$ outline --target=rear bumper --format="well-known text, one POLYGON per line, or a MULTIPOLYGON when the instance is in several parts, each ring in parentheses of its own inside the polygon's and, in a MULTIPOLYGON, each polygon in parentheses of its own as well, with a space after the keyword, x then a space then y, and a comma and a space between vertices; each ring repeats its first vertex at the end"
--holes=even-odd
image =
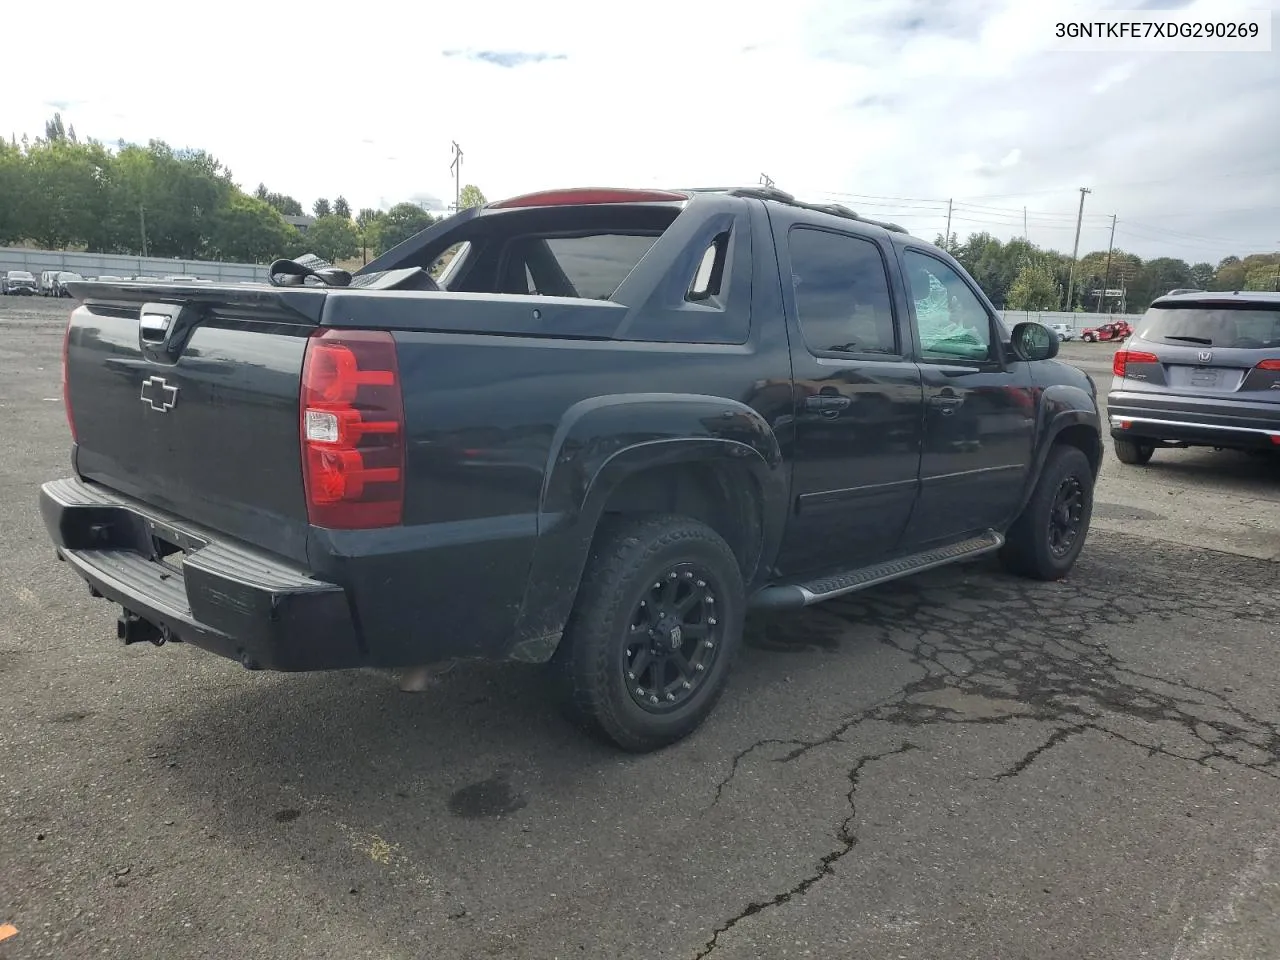
POLYGON ((1164 396, 1154 401, 1150 396, 1114 390, 1108 397, 1107 403, 1110 431, 1113 438, 1247 449, 1280 447, 1280 404, 1230 403, 1205 398, 1164 396))
POLYGON ((307 572, 260 551, 215 538, 189 524, 102 487, 76 479, 64 479, 43 484, 40 494, 41 513, 59 554, 94 590, 154 627, 157 638, 186 642, 234 660, 251 669, 303 671, 361 666, 365 662, 347 597, 342 587, 314 579, 307 572), (180 550, 180 566, 161 558, 176 545, 180 550))

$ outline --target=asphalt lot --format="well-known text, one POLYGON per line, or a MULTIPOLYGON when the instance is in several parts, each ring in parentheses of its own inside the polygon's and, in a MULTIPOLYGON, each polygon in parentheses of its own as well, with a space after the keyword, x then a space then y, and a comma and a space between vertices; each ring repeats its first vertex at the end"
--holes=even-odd
MULTIPOLYGON (((39 482, 66 474, 68 441, 59 389, 59 338, 68 303, 0 300, 0 410, 8 426, 0 473, 0 617, 0 922, 17 926, 0 958, 338 958, 569 957, 1074 958, 1246 959, 1280 956, 1280 821, 1274 805, 1280 768, 1280 467, 1226 454, 1161 451, 1145 470, 1107 461, 1097 496, 1097 523, 1069 581, 1039 585, 1003 576, 990 562, 938 571, 773 624, 757 622, 730 691, 704 730, 661 754, 629 758, 586 740, 560 720, 530 669, 461 665, 424 694, 402 694, 384 674, 261 675, 182 646, 121 648, 114 638, 114 613, 54 559, 34 503, 39 482)), ((1063 353, 1107 383, 1110 347, 1069 344, 1063 353)))

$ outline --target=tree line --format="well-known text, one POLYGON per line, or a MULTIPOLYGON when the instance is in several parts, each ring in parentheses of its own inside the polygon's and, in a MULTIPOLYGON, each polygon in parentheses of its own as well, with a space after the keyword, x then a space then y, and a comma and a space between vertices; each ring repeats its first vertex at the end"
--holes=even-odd
POLYGON ((1076 261, 1073 279, 1070 255, 1038 247, 1018 238, 1003 242, 987 232, 972 234, 962 243, 954 234, 948 239, 939 234, 933 242, 947 250, 967 269, 998 309, 1085 312, 1144 311, 1153 299, 1174 289, 1189 288, 1215 291, 1280 289, 1280 253, 1255 253, 1243 257, 1228 255, 1215 265, 1207 262, 1189 263, 1182 259, 1163 257, 1144 260, 1135 254, 1118 249, 1087 252, 1076 261), (1101 290, 1123 291, 1122 296, 1101 297, 1101 290))
MULTIPOLYGON (((55 113, 40 138, 0 140, 0 245, 24 243, 48 249, 77 249, 93 252, 261 263, 311 252, 333 262, 374 257, 435 222, 437 218, 414 203, 402 202, 385 211, 369 208, 353 211, 344 196, 316 199, 308 209, 315 219, 305 234, 284 218, 303 216, 307 209, 296 198, 261 185, 248 194, 234 182, 231 171, 205 150, 178 150, 156 139, 144 146, 120 142, 114 150, 93 139, 83 140, 55 113)), ((983 231, 962 242, 954 235, 934 239, 964 265, 998 308, 1020 310, 1143 311, 1153 298, 1180 286, 1212 290, 1280 289, 1280 253, 1227 256, 1216 264, 1161 257, 1147 260, 1122 250, 1091 252, 1076 261, 1073 280, 1070 256, 1016 239, 1005 242, 983 231), (1103 287, 1124 292, 1123 302, 1097 298, 1103 287)), ((477 186, 467 185, 460 196, 463 209, 486 201, 477 186)))
MULTIPOLYGON (((55 114, 41 137, 0 139, 0 245, 26 244, 53 250, 73 249, 101 253, 260 263, 310 252, 333 262, 377 256, 439 219, 416 204, 404 201, 385 211, 367 208, 354 213, 344 196, 316 199, 309 209, 315 219, 305 233, 284 217, 305 215, 301 202, 262 184, 248 194, 234 182, 231 171, 205 150, 175 149, 156 139, 144 146, 120 142, 114 150, 93 139, 83 140, 55 114)), ((462 191, 461 207, 482 205, 486 200, 478 188, 470 184, 462 191)))

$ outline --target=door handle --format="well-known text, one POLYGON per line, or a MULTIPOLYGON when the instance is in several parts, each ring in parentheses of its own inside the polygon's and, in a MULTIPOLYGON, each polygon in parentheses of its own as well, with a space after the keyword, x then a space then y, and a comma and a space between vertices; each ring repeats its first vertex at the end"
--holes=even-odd
POLYGON ((834 413, 840 410, 845 409, 851 405, 851 400, 847 397, 836 395, 823 395, 806 397, 804 404, 805 409, 812 412, 834 413))
POLYGON ((930 398, 930 405, 939 409, 941 414, 945 416, 951 415, 964 403, 964 399, 958 396, 942 395, 936 395, 930 398))

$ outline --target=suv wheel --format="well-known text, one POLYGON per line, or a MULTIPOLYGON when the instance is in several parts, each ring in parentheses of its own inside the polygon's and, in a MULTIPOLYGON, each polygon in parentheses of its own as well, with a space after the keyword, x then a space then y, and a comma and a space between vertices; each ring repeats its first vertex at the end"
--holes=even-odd
POLYGON ((741 644, 745 604, 744 586, 737 559, 725 541, 706 525, 687 517, 662 515, 606 521, 593 546, 573 611, 551 665, 560 682, 571 717, 630 752, 648 752, 682 739, 698 727, 714 707, 727 685, 730 670, 741 644))
POLYGON ((1154 445, 1141 443, 1132 440, 1114 439, 1113 444, 1116 456, 1123 464, 1138 465, 1146 465, 1151 459, 1154 452, 1154 445))
POLYGON ((1090 462, 1083 452, 1076 447, 1060 444, 1052 449, 1032 496, 1023 511, 1008 532, 1006 542, 1000 553, 1000 560, 1010 572, 1033 579, 1048 580, 1060 579, 1069 572, 1083 548, 1090 522, 1093 502, 1094 476, 1090 462))

